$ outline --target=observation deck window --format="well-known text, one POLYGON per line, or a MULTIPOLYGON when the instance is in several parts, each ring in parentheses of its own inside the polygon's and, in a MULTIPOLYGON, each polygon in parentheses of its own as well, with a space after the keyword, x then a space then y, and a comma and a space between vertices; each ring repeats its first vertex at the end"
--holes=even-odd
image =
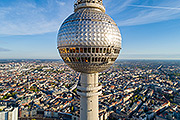
POLYGON ((62 59, 66 62, 71 62, 69 58, 70 57, 63 57, 62 59))
POLYGON ((71 52, 69 50, 69 48, 66 48, 67 53, 71 52))
POLYGON ((83 48, 80 48, 80 52, 83 53, 83 48))
POLYGON ((101 62, 101 58, 99 56, 98 61, 99 62, 101 62))
POLYGON ((96 56, 95 61, 96 63, 98 59, 98 58, 96 56))
POLYGON ((64 47, 63 49, 63 53, 66 53, 66 51, 64 47))
POLYGON ((103 58, 102 57, 101 62, 104 62, 105 58, 103 58))
POLYGON ((106 53, 106 48, 104 48, 103 53, 106 53))
POLYGON ((61 53, 61 49, 58 49, 60 53, 61 53))
POLYGON ((73 53, 73 51, 71 47, 70 49, 70 53, 73 53))
POLYGON ((83 63, 84 61, 85 63, 85 58, 84 57, 81 58, 83 63))
POLYGON ((62 49, 60 49, 60 53, 63 53, 62 49))
POLYGON ((87 53, 87 48, 84 48, 84 53, 87 53))
POLYGON ((95 48, 92 48, 92 53, 95 53, 95 48))
POLYGON ((91 53, 91 48, 88 48, 88 53, 91 53))
POLYGON ((85 57, 85 62, 88 63, 88 59, 89 58, 85 57))
POLYGON ((93 63, 95 59, 93 58, 95 57, 92 57, 92 61, 93 63))
POLYGON ((99 48, 96 48, 96 53, 99 53, 99 48))
POLYGON ((72 58, 70 57, 69 57, 71 62, 73 62, 72 58))
POLYGON ((72 61, 75 62, 74 56, 73 58, 72 56, 72 61))
POLYGON ((89 56, 88 58, 88 62, 92 61, 91 60, 89 56))
POLYGON ((74 54, 75 53, 77 52, 75 52, 76 48, 72 48, 74 54))
POLYGON ((68 57, 66 58, 68 62, 71 62, 70 58, 68 57))
POLYGON ((107 62, 109 60, 106 58, 105 57, 104 62, 107 62))
POLYGON ((67 51, 65 47, 64 49, 64 53, 67 53, 67 51))
POLYGON ((100 53, 102 53, 102 48, 100 48, 100 53))
POLYGON ((79 62, 77 58, 75 56, 74 58, 75 62, 79 62))
POLYGON ((79 53, 79 48, 76 48, 76 53, 79 53))
POLYGON ((110 53, 110 48, 107 48, 107 53, 110 53))
POLYGON ((65 57, 62 57, 62 58, 66 63, 66 61, 65 57))

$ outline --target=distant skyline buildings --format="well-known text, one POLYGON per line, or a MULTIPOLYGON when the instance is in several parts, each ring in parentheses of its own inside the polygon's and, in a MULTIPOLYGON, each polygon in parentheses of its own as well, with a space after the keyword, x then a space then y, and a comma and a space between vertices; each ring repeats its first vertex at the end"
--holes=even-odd
MULTIPOLYGON (((180 59, 180 15, 180 1, 166 0, 158 0, 160 1, 152 0, 143 1, 137 0, 104 0, 104 4, 107 9, 107 13, 113 18, 119 27, 121 31, 123 40, 122 43, 122 49, 120 57, 122 59, 180 59)), ((57 53, 56 44, 56 37, 58 26, 61 24, 65 17, 72 13, 73 4, 74 0, 56 0, 52 1, 48 0, 34 0, 30 1, 24 0, 25 1, 15 0, 1 0, 0 5, 0 23, 1 27, 0 30, 0 59, 60 59, 57 53), (65 4, 68 7, 64 7, 65 4)))

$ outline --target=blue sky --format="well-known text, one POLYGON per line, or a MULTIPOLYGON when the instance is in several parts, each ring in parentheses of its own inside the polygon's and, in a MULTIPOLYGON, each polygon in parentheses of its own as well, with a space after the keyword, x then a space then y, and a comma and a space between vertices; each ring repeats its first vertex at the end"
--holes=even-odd
MULTIPOLYGON (((180 59, 180 0, 104 0, 104 5, 106 8, 106 13, 114 19, 118 26, 121 32, 123 40, 122 45, 123 48, 120 55, 119 59, 180 59)), ((74 0, 0 0, 0 59, 58 59, 60 58, 56 48, 56 42, 57 32, 61 24, 66 17, 73 13, 73 6, 74 0)))

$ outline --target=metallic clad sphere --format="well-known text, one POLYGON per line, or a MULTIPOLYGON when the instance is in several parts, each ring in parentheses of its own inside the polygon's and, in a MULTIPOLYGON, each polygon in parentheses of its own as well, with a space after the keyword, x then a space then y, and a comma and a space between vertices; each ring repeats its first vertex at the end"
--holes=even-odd
POLYGON ((84 73, 94 73, 101 72, 105 70, 111 66, 114 63, 118 56, 121 48, 121 35, 119 30, 115 22, 106 14, 101 10, 97 8, 89 7, 85 7, 79 8, 75 7, 75 13, 74 13, 67 18, 63 23, 59 30, 57 41, 58 48, 60 55, 64 61, 68 66, 76 71, 84 73))

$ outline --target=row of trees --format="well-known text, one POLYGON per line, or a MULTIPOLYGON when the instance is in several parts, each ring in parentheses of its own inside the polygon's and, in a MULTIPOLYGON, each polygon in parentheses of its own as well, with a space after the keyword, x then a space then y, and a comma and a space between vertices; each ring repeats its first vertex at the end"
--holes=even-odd
POLYGON ((18 92, 14 92, 12 93, 7 93, 7 94, 3 96, 4 97, 0 99, 1 100, 8 99, 10 97, 16 98, 15 97, 17 93, 18 92))

